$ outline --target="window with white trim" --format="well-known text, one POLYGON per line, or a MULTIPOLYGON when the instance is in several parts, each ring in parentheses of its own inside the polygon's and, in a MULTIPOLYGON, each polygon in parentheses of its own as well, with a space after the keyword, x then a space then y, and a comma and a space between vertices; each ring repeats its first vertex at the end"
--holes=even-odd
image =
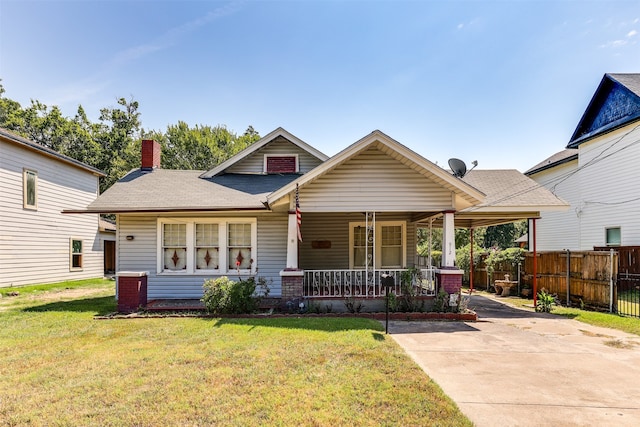
POLYGON ((158 222, 158 242, 159 254, 158 273, 176 274, 252 274, 256 272, 257 234, 257 222, 255 218, 204 219, 190 218, 160 218, 158 222))
POLYGON ((621 227, 610 227, 605 229, 605 236, 606 246, 621 246, 621 227))
POLYGON ((78 271, 82 270, 83 266, 83 243, 81 239, 77 238, 69 238, 69 248, 70 256, 69 260, 70 264, 69 271, 78 271))
POLYGON ((377 221, 375 225, 375 238, 373 228, 367 233, 365 222, 350 222, 350 268, 354 269, 365 268, 365 259, 368 259, 367 265, 377 268, 404 268, 406 265, 406 223, 403 221, 377 221))
POLYGON ((37 210, 38 206, 37 199, 37 172, 33 170, 23 169, 23 208, 28 209, 37 210))

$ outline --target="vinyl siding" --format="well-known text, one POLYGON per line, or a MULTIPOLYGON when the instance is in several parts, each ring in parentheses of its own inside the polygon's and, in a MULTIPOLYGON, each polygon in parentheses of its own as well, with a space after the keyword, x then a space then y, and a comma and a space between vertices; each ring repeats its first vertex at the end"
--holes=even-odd
POLYGON ((99 277, 103 276, 103 244, 98 231, 98 215, 62 215, 62 209, 83 209, 97 197, 98 178, 91 173, 44 156, 11 143, 0 141, 0 226, 0 287, 15 286, 99 277), (37 171, 37 210, 23 209, 23 168, 37 171), (83 268, 79 271, 70 271, 69 242, 70 237, 81 239, 83 243, 83 268))
POLYGON ((579 208, 581 223, 581 245, 584 250, 605 244, 605 227, 621 227, 622 246, 640 245, 640 196, 638 192, 638 173, 637 166, 640 162, 640 128, 635 128, 637 122, 579 146, 579 166, 584 169, 580 172, 582 202, 579 208))
POLYGON ((264 159, 265 155, 298 155, 299 169, 299 173, 306 173, 323 162, 282 137, 278 137, 271 142, 249 156, 228 168, 225 173, 264 173, 264 159))
POLYGON ((366 211, 387 212, 408 211, 419 212, 440 211, 452 208, 452 192, 427 179, 422 175, 385 154, 376 148, 371 147, 305 187, 300 193, 300 203, 303 210, 309 212, 361 212, 366 211))
MULTIPOLYGON (((209 274, 201 275, 196 274, 184 275, 165 275, 157 273, 157 216, 118 215, 117 271, 145 271, 149 273, 148 282, 148 299, 162 299, 201 298, 203 293, 202 285, 206 279, 222 276, 209 274), (135 236, 133 240, 126 240, 127 235, 135 236)), ((281 296, 281 282, 279 274, 286 264, 287 213, 262 215, 257 216, 257 253, 256 259, 257 277, 264 277, 267 281, 270 288, 270 296, 281 296)), ((255 218, 256 216, 243 215, 235 217, 255 218)), ((230 216, 212 216, 205 218, 217 218, 230 216)), ((227 274, 230 278, 234 278, 234 274, 227 274)))
POLYGON ((592 250, 594 246, 605 246, 605 229, 609 227, 621 227, 621 245, 628 246, 640 245, 640 197, 638 193, 638 177, 637 166, 640 162, 640 130, 635 123, 581 144, 578 148, 578 160, 531 176, 536 181, 549 189, 569 173, 574 170, 572 175, 556 186, 555 193, 572 205, 568 211, 543 213, 537 225, 537 246, 539 250, 559 250, 568 248, 575 250, 592 250))
POLYGON ((581 204, 579 175, 574 173, 578 167, 578 159, 538 173, 531 176, 532 179, 551 191, 571 205, 570 210, 558 212, 542 212, 541 217, 536 224, 536 230, 537 238, 536 242, 537 250, 543 251, 568 249, 573 250, 580 250, 580 218, 576 213, 576 207, 581 204))
MULTIPOLYGON (((349 222, 364 222, 365 218, 363 214, 355 213, 320 214, 314 213, 303 213, 301 230, 303 239, 299 249, 300 255, 299 268, 310 270, 319 269, 349 269, 349 222), (312 241, 331 241, 331 248, 312 248, 312 241)), ((416 254, 416 225, 410 222, 408 215, 400 213, 388 213, 386 214, 376 214, 376 221, 406 221, 406 258, 407 266, 413 266, 416 254)))

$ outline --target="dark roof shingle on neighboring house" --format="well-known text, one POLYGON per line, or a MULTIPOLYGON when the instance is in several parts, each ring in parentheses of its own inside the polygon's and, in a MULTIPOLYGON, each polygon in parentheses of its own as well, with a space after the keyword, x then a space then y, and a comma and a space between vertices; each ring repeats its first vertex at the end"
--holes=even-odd
POLYGON ((201 178, 202 170, 180 170, 156 169, 149 171, 134 169, 106 191, 87 207, 88 212, 116 213, 121 212, 178 211, 207 210, 242 210, 265 209, 266 195, 296 179, 298 175, 225 174, 210 178, 201 178))
POLYGON ((607 73, 603 77, 568 143, 566 148, 576 148, 582 143, 636 121, 640 120, 640 73, 626 74, 607 73))
POLYGON ((613 73, 609 73, 608 76, 609 76, 623 85, 632 92, 640 97, 640 73, 629 73, 625 74, 613 73))
POLYGON ((562 164, 569 162, 578 158, 578 149, 570 148, 556 153, 524 172, 524 174, 528 176, 556 166, 562 164))

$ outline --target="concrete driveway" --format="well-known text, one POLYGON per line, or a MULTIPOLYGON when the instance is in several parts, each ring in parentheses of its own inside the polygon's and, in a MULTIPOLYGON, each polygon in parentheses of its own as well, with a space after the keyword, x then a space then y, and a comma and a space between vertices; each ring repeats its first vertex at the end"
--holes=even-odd
POLYGON ((389 321, 389 333, 477 426, 640 426, 640 337, 605 328, 594 327, 577 321, 546 314, 530 312, 503 304, 498 299, 474 295, 469 306, 478 313, 479 322, 421 322, 389 321))

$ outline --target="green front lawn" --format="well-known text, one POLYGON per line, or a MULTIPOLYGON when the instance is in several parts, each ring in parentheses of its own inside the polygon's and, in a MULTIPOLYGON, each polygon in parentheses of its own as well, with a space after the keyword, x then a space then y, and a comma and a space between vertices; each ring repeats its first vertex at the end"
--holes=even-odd
POLYGON ((219 319, 183 318, 144 318, 124 320, 95 320, 93 315, 114 312, 113 281, 84 285, 84 293, 68 285, 45 289, 17 288, 21 295, 0 298, 0 425, 134 425, 138 426, 187 425, 471 425, 454 404, 384 332, 380 323, 369 319, 341 318, 219 319))

